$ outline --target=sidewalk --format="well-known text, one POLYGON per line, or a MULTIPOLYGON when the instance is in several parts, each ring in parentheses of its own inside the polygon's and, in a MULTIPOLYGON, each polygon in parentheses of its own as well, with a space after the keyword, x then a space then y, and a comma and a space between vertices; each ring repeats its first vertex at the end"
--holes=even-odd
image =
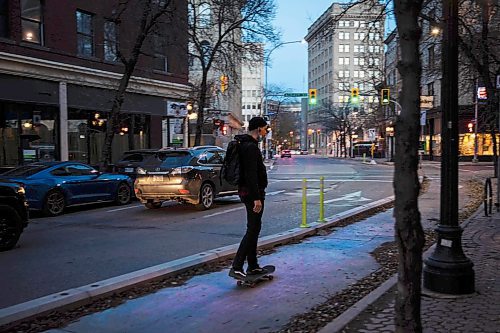
MULTIPOLYGON (((393 240, 394 226, 391 209, 353 224, 337 228, 331 233, 307 238, 300 243, 282 246, 260 258, 261 265, 272 264, 277 266, 274 281, 266 282, 255 288, 243 288, 236 286, 236 282, 227 276, 229 267, 216 272, 195 276, 183 284, 175 285, 141 297, 127 300, 118 306, 82 317, 68 326, 47 331, 53 333, 124 332, 174 332, 178 333, 187 332, 275 332, 281 330, 294 316, 307 312, 380 268, 370 253, 382 244, 393 240)), ((480 214, 471 219, 464 233, 464 249, 475 265, 477 293, 472 296, 449 299, 437 299, 424 296, 422 316, 426 332, 461 332, 450 328, 458 321, 453 317, 459 317, 469 323, 460 325, 464 332, 500 332, 486 329, 486 325, 492 329, 499 327, 500 299, 499 280, 494 274, 499 271, 500 213, 491 218, 482 218, 480 214), (483 318, 481 325, 476 318, 483 318), (439 325, 446 328, 439 331, 439 325)), ((392 313, 393 287, 362 313, 349 319, 345 332, 394 332, 392 313)), ((439 182, 431 181, 428 189, 420 198, 419 203, 424 229, 431 229, 436 226, 439 215, 439 182)), ((338 332, 342 327, 337 330, 332 330, 335 320, 321 332, 338 332)), ((306 320, 300 330, 304 332, 312 332, 306 320)), ((460 207, 466 202, 466 196, 460 193, 460 207)))
MULTIPOLYGON (((497 275, 500 270, 500 212, 491 217, 484 217, 481 210, 465 225, 462 238, 464 251, 468 258, 474 263, 475 279, 475 293, 471 295, 455 296, 435 294, 424 289, 421 306, 421 313, 423 332, 433 333, 440 332, 461 332, 496 333, 500 332, 500 280, 497 275)), ((340 332, 345 333, 358 333, 394 332, 394 309, 396 286, 394 286, 360 314, 351 320, 340 332)), ((321 333, 338 332, 339 326, 334 321, 319 332, 321 333)), ((433 253, 428 250, 427 255, 433 253)))

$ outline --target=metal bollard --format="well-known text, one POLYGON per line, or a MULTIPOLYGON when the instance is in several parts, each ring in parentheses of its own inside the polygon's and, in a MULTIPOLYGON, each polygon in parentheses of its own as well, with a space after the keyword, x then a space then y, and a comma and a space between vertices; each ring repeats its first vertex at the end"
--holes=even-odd
POLYGON ((366 153, 363 153, 363 163, 366 163, 366 153))
POLYGON ((319 201, 320 199, 319 206, 319 217, 318 222, 325 222, 324 213, 324 178, 322 175, 320 178, 320 184, 319 201))
POLYGON ((303 228, 307 228, 311 227, 307 224, 307 180, 305 179, 303 179, 302 186, 302 221, 300 227, 303 228))

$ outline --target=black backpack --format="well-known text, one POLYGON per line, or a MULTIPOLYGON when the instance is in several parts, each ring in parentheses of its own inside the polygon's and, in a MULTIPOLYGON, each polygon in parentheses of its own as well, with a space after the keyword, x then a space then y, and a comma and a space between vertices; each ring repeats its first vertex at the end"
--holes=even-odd
POLYGON ((221 171, 222 178, 232 185, 238 185, 240 180, 240 160, 239 156, 240 142, 237 140, 233 140, 229 142, 226 152, 226 155, 222 166, 221 171))

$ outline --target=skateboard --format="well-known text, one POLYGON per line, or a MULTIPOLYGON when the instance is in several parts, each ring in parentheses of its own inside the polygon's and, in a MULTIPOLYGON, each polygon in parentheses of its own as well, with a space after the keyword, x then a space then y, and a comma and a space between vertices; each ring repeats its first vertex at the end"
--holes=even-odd
POLYGON ((262 273, 254 275, 249 275, 244 279, 238 279, 237 281, 237 285, 240 286, 248 286, 252 288, 256 286, 259 282, 273 280, 274 276, 270 274, 275 271, 275 266, 271 265, 267 265, 262 268, 266 271, 262 273))

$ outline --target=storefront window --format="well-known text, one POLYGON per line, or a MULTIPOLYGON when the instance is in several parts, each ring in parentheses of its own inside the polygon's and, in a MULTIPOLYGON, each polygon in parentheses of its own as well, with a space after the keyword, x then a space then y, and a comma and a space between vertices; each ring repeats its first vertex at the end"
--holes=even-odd
MULTIPOLYGON (((474 156, 475 139, 474 141, 475 135, 474 133, 468 133, 464 134, 459 134, 459 147, 460 155, 465 156, 474 156)), ((493 139, 491 134, 478 133, 477 136, 477 153, 479 156, 484 155, 493 155, 493 139)), ((497 134, 497 144, 500 137, 497 134)))
POLYGON ((0 107, 0 166, 15 166, 40 161, 53 161, 57 159, 56 139, 57 109, 44 106, 38 106, 18 104, 2 104, 0 107))
MULTIPOLYGON (((98 112, 82 110, 69 110, 68 131, 69 159, 86 163, 96 166, 100 163, 105 140, 105 135, 108 117, 108 112, 98 112)), ((130 114, 121 114, 121 121, 115 134, 112 145, 112 163, 118 161, 122 156, 124 152, 133 149, 141 149, 149 147, 149 116, 130 114)))

